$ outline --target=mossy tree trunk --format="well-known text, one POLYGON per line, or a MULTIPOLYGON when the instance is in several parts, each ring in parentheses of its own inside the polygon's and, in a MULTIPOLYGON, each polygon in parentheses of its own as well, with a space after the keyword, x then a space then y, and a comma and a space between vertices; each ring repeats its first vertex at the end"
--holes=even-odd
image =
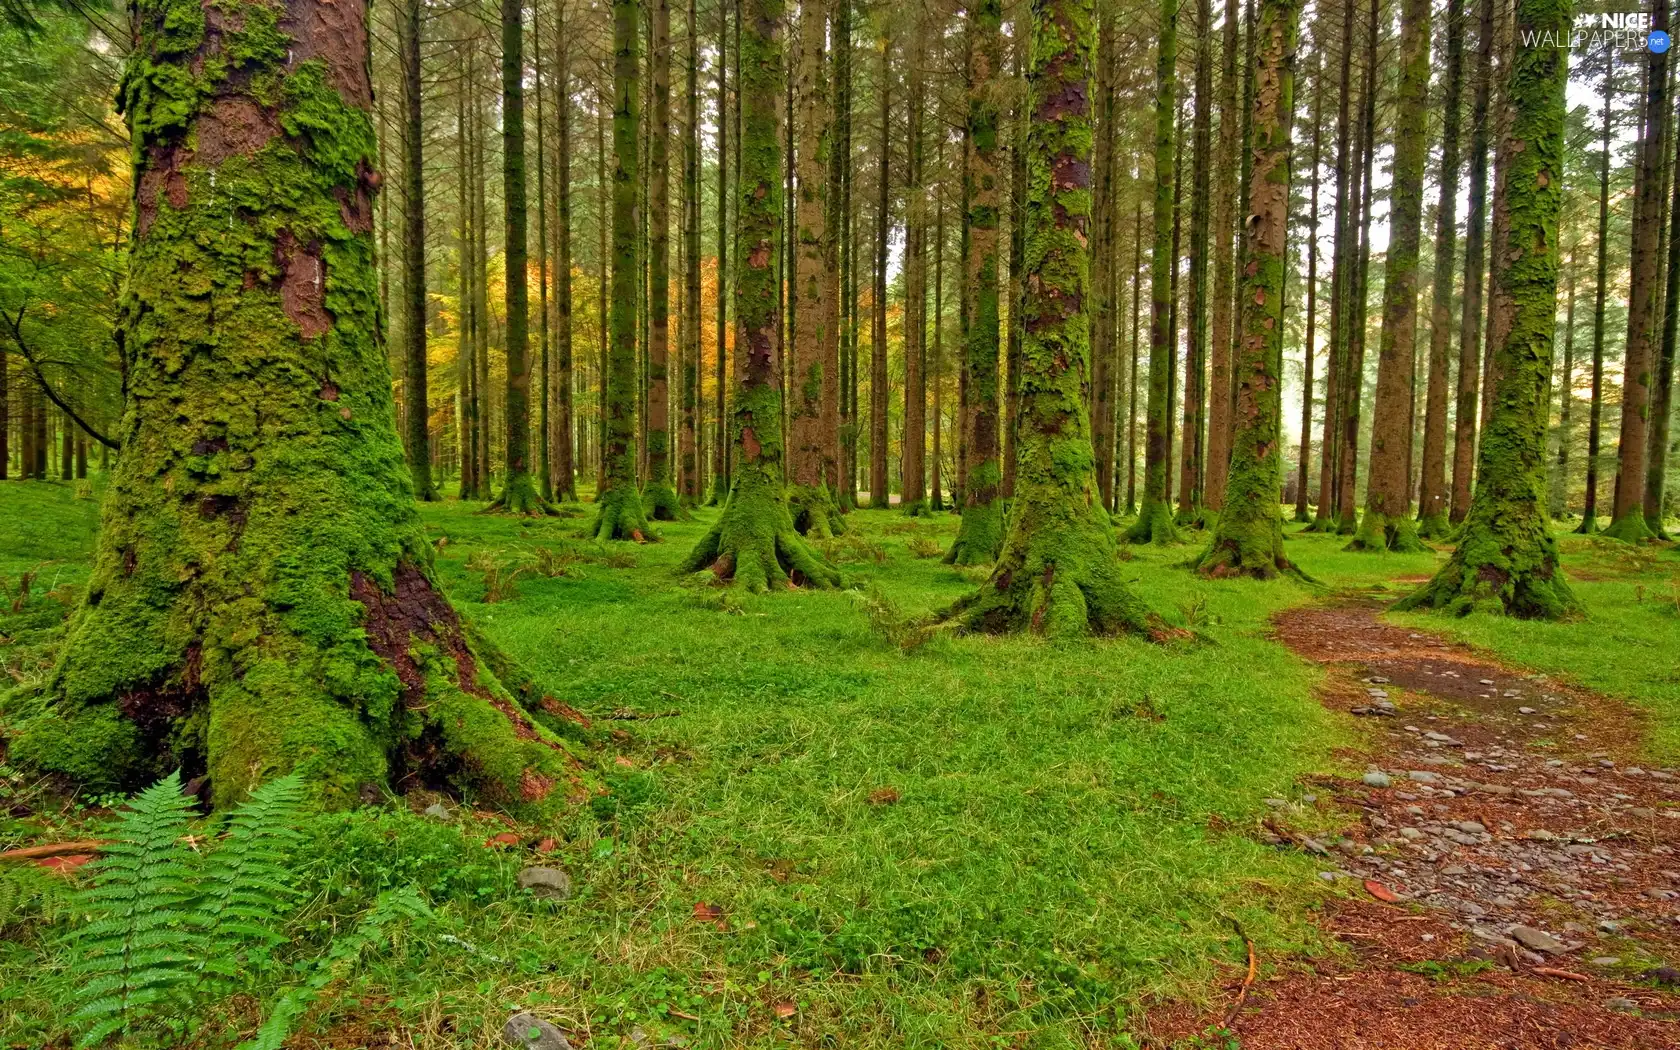
POLYGON ((1174 220, 1176 83, 1178 47, 1176 24, 1180 0, 1161 0, 1156 75, 1154 158, 1154 209, 1150 283, 1150 360, 1146 415, 1144 489, 1139 518, 1126 535, 1131 542, 1175 543, 1179 541, 1167 492, 1171 445, 1171 410, 1169 387, 1171 381, 1174 334, 1170 316, 1173 309, 1173 281, 1177 254, 1172 250, 1174 220))
POLYGON ((556 323, 555 350, 557 377, 549 438, 555 499, 574 502, 577 498, 574 446, 574 374, 575 368, 572 325, 572 286, 571 133, 572 100, 569 62, 570 40, 566 24, 566 0, 557 2, 555 71, 556 169, 556 209, 554 289, 556 323))
POLYGON ((701 502, 703 461, 700 445, 702 421, 701 400, 701 209, 702 205, 700 141, 699 21, 697 0, 688 0, 687 12, 686 83, 686 123, 684 143, 684 204, 683 229, 684 281, 681 368, 682 407, 679 436, 680 477, 679 494, 684 505, 692 506, 701 502))
POLYGON ((1555 519, 1564 516, 1569 472, 1569 452, 1573 402, 1575 326, 1577 295, 1577 274, 1573 247, 1565 266, 1567 288, 1564 329, 1564 355, 1562 373, 1558 387, 1560 394, 1560 403, 1558 429, 1558 449, 1553 476, 1548 493, 1548 512, 1555 519))
POLYGON ((1494 0, 1481 0, 1476 74, 1472 103, 1464 270, 1461 309, 1459 371, 1456 395, 1452 484, 1449 519, 1454 525, 1465 521, 1471 505, 1476 449, 1487 223, 1487 161, 1490 137, 1489 116, 1493 74, 1494 30, 1494 0))
POLYGON ((932 17, 916 6, 908 48, 905 53, 907 130, 905 176, 903 187, 905 240, 903 263, 904 304, 903 317, 904 388, 903 431, 900 465, 900 510, 912 516, 926 512, 926 330, 928 201, 925 183, 924 126, 927 106, 923 65, 929 60, 932 41, 928 27, 932 17))
POLYGON ((830 452, 829 430, 838 394, 838 378, 833 366, 838 322, 833 269, 833 232, 829 228, 829 155, 832 114, 823 52, 828 28, 825 0, 806 0, 801 5, 801 36, 796 83, 798 111, 797 187, 793 292, 799 317, 790 349, 789 420, 789 500, 796 530, 815 538, 827 538, 844 528, 828 485, 826 468, 830 452))
MULTIPOLYGON (((1210 386, 1207 408, 1208 433, 1203 502, 1211 512, 1222 509, 1230 457, 1232 428, 1231 365, 1234 346, 1233 315, 1236 277, 1233 254, 1233 237, 1237 199, 1247 188, 1237 185, 1239 139, 1236 133, 1240 120, 1237 110, 1238 0, 1226 0, 1221 35, 1221 72, 1217 98, 1220 116, 1220 136, 1215 148, 1212 194, 1212 299, 1209 330, 1210 386)), ((1310 359, 1311 339, 1309 334, 1306 347, 1310 359)), ((1314 161, 1314 185, 1316 194, 1316 154, 1314 161)))
MULTIPOLYGON (((1664 191, 1662 172, 1669 124, 1667 50, 1660 53, 1648 51, 1643 133, 1639 141, 1630 266, 1628 333, 1624 352, 1617 476, 1612 523, 1603 534, 1633 543, 1653 537, 1644 508, 1653 375, 1661 336, 1662 316, 1658 297, 1662 290, 1659 272, 1661 213, 1664 191)), ((1667 3, 1657 3, 1652 14, 1653 31, 1666 31, 1669 21, 1667 3)))
POLYGON ((1138 278, 1142 271, 1143 221, 1141 188, 1134 199, 1131 281, 1131 320, 1129 338, 1129 363, 1127 376, 1126 419, 1126 481, 1124 513, 1130 515, 1136 511, 1136 462, 1137 398, 1140 333, 1140 310, 1142 297, 1138 278))
MULTIPOLYGON (((1651 410, 1643 507, 1648 527, 1654 536, 1666 538, 1663 526, 1666 480, 1671 427, 1672 397, 1677 339, 1680 335, 1680 236, 1675 236, 1680 230, 1680 154, 1673 158, 1673 186, 1669 212, 1670 229, 1667 237, 1661 349, 1656 355, 1651 400, 1651 410)), ((1675 134, 1678 155, 1680 153, 1680 129, 1675 134)), ((1573 272, 1571 278, 1571 299, 1573 295, 1573 272)))
POLYGON ((1094 500, 1092 447, 1084 394, 1089 358, 1089 225, 1091 216, 1092 136, 1091 68, 1095 23, 1092 0, 1033 0, 1033 54, 1027 83, 1032 117, 1027 139, 1028 187, 1024 272, 1026 291, 1019 457, 1015 499, 1006 539, 988 580, 944 615, 961 629, 995 632, 1031 631, 1057 637, 1131 632, 1160 634, 1160 624, 1125 586, 1108 515, 1094 500))
POLYGON ((670 0, 652 0, 652 45, 648 64, 652 91, 651 138, 648 148, 648 321, 647 377, 644 413, 646 421, 647 475, 643 495, 644 513, 652 520, 675 520, 684 515, 672 480, 669 375, 670 340, 669 159, 670 123, 670 0))
POLYGON ((567 744, 537 720, 544 698, 461 620, 436 585, 397 430, 389 367, 380 338, 371 223, 377 189, 364 4, 291 0, 283 8, 250 0, 203 9, 195 0, 141 0, 120 99, 134 139, 136 218, 121 309, 129 383, 122 438, 86 597, 72 616, 58 662, 38 699, 42 713, 12 740, 9 760, 104 788, 134 788, 178 767, 207 778, 216 805, 227 805, 278 773, 300 770, 328 803, 347 804, 385 783, 450 787, 525 812, 543 811, 586 793, 589 781, 567 744))
POLYGON ((1421 228, 1424 169, 1427 157, 1429 112, 1430 0, 1404 0, 1401 13, 1400 66, 1393 174, 1390 190, 1390 237, 1385 260, 1383 314, 1364 518, 1347 550, 1416 551, 1423 549, 1410 508, 1410 481, 1418 262, 1421 228))
POLYGON ((755 592, 786 585, 833 586, 840 576, 806 545, 794 528, 784 486, 785 448, 781 424, 778 259, 781 246, 783 177, 779 101, 783 79, 783 0, 745 0, 742 11, 741 58, 742 147, 738 194, 742 252, 736 288, 737 348, 730 431, 735 450, 731 491, 722 515, 685 559, 684 572, 710 568, 719 581, 731 581, 755 592))
POLYGON ((870 507, 885 509, 890 503, 888 488, 888 378, 886 337, 887 325, 887 280, 888 238, 890 226, 891 108, 890 58, 893 45, 889 36, 880 42, 880 59, 876 89, 879 97, 879 123, 875 253, 872 295, 870 385, 870 507))
MULTIPOLYGON (((1456 193, 1442 193, 1437 203, 1427 387, 1417 532, 1421 539, 1445 539, 1449 531, 1446 447, 1448 386, 1451 369, 1451 316, 1456 250, 1456 193)), ((1448 0, 1446 11, 1446 61, 1443 77, 1441 186, 1457 186, 1459 175, 1459 146, 1463 75, 1463 0, 1448 0)))
POLYGON ((1558 224, 1563 202, 1565 90, 1568 52, 1555 47, 1526 45, 1522 41, 1544 33, 1554 40, 1569 32, 1569 0, 1515 0, 1516 47, 1502 94, 1509 113, 1503 120, 1496 191, 1489 337, 1495 353, 1493 411, 1482 432, 1476 497, 1452 559, 1432 581, 1400 603, 1398 609, 1445 608, 1458 612, 1489 611, 1530 618, 1558 619, 1579 609, 1562 573, 1544 505, 1546 485, 1545 451, 1559 258, 1558 224))
POLYGON ((551 513, 552 509, 542 496, 530 464, 530 396, 532 372, 529 350, 528 255, 528 216, 524 102, 523 5, 520 0, 501 0, 502 60, 502 147, 504 223, 506 392, 504 410, 505 436, 503 490, 490 509, 521 515, 551 513))
POLYGON ((1000 270, 999 265, 1000 172, 999 168, 1000 108, 997 99, 1003 48, 1001 0, 976 0, 968 10, 967 156, 969 245, 966 264, 964 369, 967 395, 963 418, 964 446, 961 525, 944 562, 959 565, 985 564, 995 559, 1003 539, 999 429, 1000 270))
POLYGON ((1253 163, 1247 195, 1240 294, 1241 339, 1234 363, 1236 394, 1231 461, 1224 508, 1216 520, 1212 544, 1197 562, 1198 571, 1214 576, 1238 574, 1264 578, 1296 572, 1284 553, 1278 493, 1282 482, 1282 349, 1284 334, 1283 292, 1286 272, 1290 185, 1290 142, 1299 0, 1265 0, 1260 6, 1255 44, 1258 66, 1250 121, 1253 163))
POLYGON ((424 178, 420 0, 405 0, 401 13, 398 44, 401 69, 404 122, 404 235, 403 239, 405 448, 418 499, 430 501, 438 497, 431 470, 431 450, 428 429, 427 356, 427 301, 425 253, 424 178))
POLYGON ((1353 535, 1358 527, 1357 494, 1359 431, 1363 394, 1364 359, 1368 310, 1370 242, 1375 166, 1376 96, 1378 85, 1376 75, 1379 58, 1380 0, 1371 0, 1366 21, 1367 37, 1362 61, 1361 114, 1358 127, 1353 197, 1350 202, 1354 212, 1350 234, 1349 278, 1346 287, 1349 298, 1345 382, 1341 384, 1341 433, 1338 451, 1337 534, 1353 535))
POLYGON ((639 22, 640 0, 614 0, 612 7, 614 29, 611 270, 610 339, 604 388, 603 489, 596 498, 599 510, 593 532, 599 540, 646 540, 647 520, 638 486, 637 403, 638 264, 640 164, 637 139, 640 121, 639 22))
POLYGON ((1189 289, 1186 296, 1187 334, 1178 495, 1177 523, 1185 525, 1200 525, 1207 395, 1204 385, 1208 352, 1208 245, 1211 180, 1212 108, 1212 31, 1211 0, 1195 0, 1196 38, 1204 43, 1196 47, 1194 108, 1192 118, 1190 253, 1189 289))
POLYGON ((1113 407, 1114 305, 1109 293, 1114 257, 1112 216, 1116 205, 1117 180, 1115 170, 1116 64, 1117 21, 1111 12, 1099 11, 1096 55, 1095 166, 1095 190, 1091 239, 1091 279, 1093 294, 1091 313, 1092 392, 1090 397, 1092 434, 1096 457, 1096 477, 1101 506, 1110 507, 1113 467, 1113 407))
POLYGON ((1309 509, 1309 485, 1312 438, 1315 350, 1318 290, 1318 235, 1320 208, 1320 163, 1322 155, 1323 107, 1326 94, 1323 79, 1323 58, 1325 49, 1321 40, 1315 41, 1312 80, 1314 103, 1312 114, 1312 143, 1309 167, 1311 184, 1307 228, 1310 233, 1306 236, 1308 263, 1305 294, 1306 310, 1303 346, 1303 386, 1297 481, 1297 495, 1293 521, 1310 525, 1313 519, 1309 509))
POLYGON ((1609 269, 1608 258, 1610 176, 1613 126, 1611 117, 1615 88, 1615 62, 1607 61, 1603 88, 1602 137, 1600 144, 1596 274, 1584 501, 1582 521, 1575 532, 1590 535, 1598 533, 1598 476, 1602 423, 1602 401, 1606 320, 1609 269))
MULTIPOLYGON (((1016 91, 1010 130, 1010 161, 1011 165, 1009 275, 1007 289, 1010 304, 1005 361, 1003 437, 1003 498, 1013 500, 1018 458, 1016 434, 1020 411, 1020 384, 1022 345, 1024 336, 1023 305, 1025 300, 1024 271, 1024 223, 1026 192, 1026 138, 1029 122, 1030 100, 1026 91, 1016 91)), ((1030 5, 1018 5, 1012 29, 1011 49, 1015 81, 1024 84, 1030 56, 1031 26, 1030 5)))

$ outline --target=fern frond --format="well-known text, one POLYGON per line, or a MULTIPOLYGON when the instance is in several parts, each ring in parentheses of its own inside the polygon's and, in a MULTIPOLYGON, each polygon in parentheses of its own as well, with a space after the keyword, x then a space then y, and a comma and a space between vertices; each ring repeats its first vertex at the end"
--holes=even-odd
MULTIPOLYGON (((260 787, 230 815, 222 842, 208 857, 200 903, 193 921, 209 940, 203 957, 229 960, 252 945, 273 946, 286 940, 277 932, 299 894, 295 887, 294 850, 303 837, 296 827, 302 816, 306 795, 304 780, 294 773, 260 787)), ((204 981, 225 975, 225 968, 200 967, 204 981)))

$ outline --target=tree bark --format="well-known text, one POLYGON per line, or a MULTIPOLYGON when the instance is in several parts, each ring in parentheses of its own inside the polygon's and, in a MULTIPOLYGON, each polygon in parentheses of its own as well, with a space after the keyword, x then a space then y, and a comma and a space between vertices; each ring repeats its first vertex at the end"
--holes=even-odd
POLYGON ((1134 206, 1133 237, 1133 253, 1130 282, 1131 294, 1130 357, 1128 371, 1128 388, 1126 408, 1127 433, 1126 444, 1126 491, 1125 512, 1128 516, 1136 511, 1137 394, 1139 353, 1140 309, 1142 300, 1141 287, 1143 234, 1142 215, 1142 195, 1139 191, 1134 206))
POLYGON ((1150 362, 1146 424, 1144 492, 1138 519, 1126 535, 1130 542, 1178 543, 1167 491, 1171 438, 1170 389, 1174 336, 1170 319, 1176 256, 1172 249, 1175 172, 1176 71, 1178 48, 1176 24, 1179 0, 1161 0, 1156 75, 1154 157, 1154 214, 1151 265, 1150 362))
MULTIPOLYGON (((1663 302, 1663 322, 1661 346, 1656 358, 1651 398, 1651 414, 1643 506, 1647 525, 1655 537, 1667 539, 1663 526, 1667 467, 1672 409, 1672 395, 1677 336, 1680 328, 1680 165, 1680 156, 1673 159, 1673 185, 1668 219, 1671 226, 1666 242, 1666 263, 1663 302)), ((1674 136, 1680 149, 1680 131, 1674 136)))
POLYGON ((1000 237, 1000 137, 1003 132, 997 87, 1002 72, 1002 0, 975 0, 968 10, 967 115, 966 119, 968 247, 964 277, 966 283, 963 367, 968 391, 963 410, 964 450, 961 525, 944 562, 959 565, 986 564, 995 558, 1003 540, 1002 477, 999 455, 1000 237))
POLYGON ((649 520, 675 520, 685 515, 672 481, 669 370, 670 327, 669 170, 670 114, 670 0, 652 0, 652 48, 648 63, 652 94, 648 182, 648 324, 647 377, 644 407, 647 435, 647 474, 642 495, 644 512, 649 520))
POLYGON ((782 222, 782 169, 779 89, 784 75, 782 38, 784 18, 783 0, 745 0, 741 21, 740 86, 742 113, 742 145, 738 200, 743 252, 737 288, 737 346, 734 395, 730 430, 736 453, 731 492, 721 517, 683 561, 684 572, 710 568, 716 578, 759 593, 773 587, 838 585, 839 577, 794 530, 783 482, 785 452, 781 424, 777 259, 782 222))
POLYGON ((1451 315, 1456 253, 1456 215, 1463 77, 1463 0, 1447 0, 1445 34, 1447 46, 1442 99, 1443 120, 1440 186, 1450 188, 1441 192, 1437 206, 1431 303, 1431 326, 1417 534, 1423 539, 1445 539, 1449 530, 1449 502, 1446 474, 1446 440, 1448 387, 1451 369, 1451 315))
MULTIPOLYGON (((1618 458, 1619 468, 1615 489, 1612 524, 1605 530, 1605 535, 1631 542, 1652 538, 1644 508, 1653 375, 1661 339, 1662 317, 1659 309, 1661 212, 1663 197, 1662 166, 1667 154, 1668 110, 1667 50, 1657 53, 1648 51, 1643 133, 1639 142, 1632 234, 1628 328, 1624 354, 1618 458)), ((1652 31, 1666 31, 1669 21, 1667 3, 1657 3, 1652 14, 1652 31)))
POLYGON ((988 581, 945 613, 947 620, 962 629, 996 632, 1030 631, 1057 637, 1132 632, 1160 636, 1161 624, 1124 585, 1108 515, 1094 503, 1093 458, 1084 394, 1089 359, 1088 228, 1091 206, 1091 63, 1094 23, 1092 0, 1033 0, 1033 58, 1028 79, 1032 117, 1028 137, 1028 176, 1025 339, 1023 349, 1023 397, 1017 489, 1005 542, 988 581))
POLYGON ((428 431, 427 348, 423 142, 424 138, 421 79, 420 0, 405 0, 399 37, 404 115, 404 230, 403 248, 404 336, 404 380, 406 452, 417 498, 428 502, 438 498, 431 471, 431 451, 428 431))
POLYGON ((1495 352, 1493 412, 1484 429, 1479 456, 1478 490, 1455 554, 1432 581, 1397 605, 1399 609, 1446 608, 1460 614, 1482 610, 1528 618, 1556 619, 1577 613, 1579 607, 1563 576, 1544 508, 1546 429, 1559 262, 1558 223, 1563 201, 1564 128, 1567 52, 1555 46, 1534 46, 1525 41, 1542 32, 1557 40, 1569 32, 1568 0, 1515 0, 1516 49, 1507 72, 1499 161, 1494 207, 1496 213, 1489 337, 1495 352))
POLYGON ((713 478, 710 502, 716 505, 724 504, 729 488, 727 414, 727 341, 730 240, 728 217, 730 154, 730 125, 728 99, 729 0, 719 0, 716 134, 718 139, 717 228, 718 235, 715 308, 715 419, 713 439, 713 478))
POLYGON ((1560 393, 1560 405, 1558 431, 1558 450, 1554 475, 1548 491, 1548 512, 1553 519, 1562 517, 1566 510, 1569 458, 1569 449, 1573 402, 1575 322, 1577 292, 1574 253, 1572 248, 1567 265, 1567 283, 1564 343, 1564 359, 1562 377, 1558 385, 1560 393))
POLYGON ((1583 517, 1575 532, 1589 535, 1598 533, 1597 518, 1598 473, 1601 436, 1604 353, 1609 272, 1608 267, 1609 199, 1615 63, 1607 59, 1603 92, 1602 133, 1600 158, 1594 320, 1588 427, 1588 440, 1583 517))
POLYGON ((575 501, 577 465, 574 453, 574 356, 572 322, 571 118, 572 102, 569 62, 570 42, 566 25, 566 0, 558 0, 556 5, 555 106, 556 132, 556 210, 554 264, 556 388, 553 395, 552 428, 549 435, 554 496, 559 501, 575 501))
POLYGON ((927 104, 923 69, 931 42, 928 27, 931 19, 918 8, 909 48, 906 52, 908 133, 905 181, 905 218, 903 343, 905 372, 900 510, 912 516, 926 512, 926 304, 927 286, 926 267, 927 211, 923 125, 927 104))
POLYGON ((879 125, 875 265, 872 299, 871 358, 870 507, 885 509, 891 505, 888 490, 888 410, 886 325, 887 315, 887 259, 890 222, 890 69, 891 39, 881 40, 878 89, 879 95, 879 125))
POLYGON ((1195 103, 1192 126, 1192 172, 1189 287, 1186 301, 1188 342, 1184 374, 1185 380, 1177 523, 1200 524, 1204 430, 1207 396, 1204 386, 1208 349, 1208 243, 1211 178, 1212 86, 1212 33, 1211 0, 1196 0, 1196 24, 1195 103))
POLYGON ((1346 383, 1342 383, 1342 427, 1339 461, 1338 511, 1336 532, 1352 536, 1358 528, 1357 499, 1358 435, 1363 393, 1364 355, 1367 327, 1370 238, 1375 161, 1375 123, 1380 7, 1379 0, 1371 0, 1366 26, 1367 38, 1363 66, 1356 174, 1354 180, 1357 230, 1350 228, 1350 260, 1346 383))
POLYGON ((1311 182, 1307 239, 1308 267, 1306 281, 1306 314, 1303 346, 1304 356, 1302 411, 1298 453, 1297 493, 1294 522, 1309 524, 1313 521, 1309 508, 1308 492, 1312 443, 1314 371, 1318 289, 1318 242, 1320 182, 1319 176, 1321 157, 1324 95, 1322 41, 1315 41, 1312 82, 1314 97, 1312 120, 1311 182))
MULTIPOLYGON (((1218 99, 1221 131, 1215 154, 1212 225, 1213 292, 1209 338, 1210 369, 1204 505, 1216 513, 1222 508, 1230 458, 1232 424, 1230 391, 1233 344, 1233 312, 1236 281, 1233 253, 1233 235, 1237 200, 1248 188, 1237 184, 1239 138, 1235 132, 1242 119, 1237 111, 1237 70, 1239 6, 1237 0, 1225 0, 1222 33, 1222 63, 1218 99)), ((1315 78, 1315 93, 1322 98, 1315 78)), ((1314 193, 1317 185, 1315 160, 1314 193)))
POLYGON ((1392 180, 1390 191, 1390 235, 1385 260, 1383 314, 1364 518, 1348 550, 1423 551, 1410 510, 1410 476, 1415 358, 1417 277, 1421 230, 1424 170, 1428 151, 1428 106, 1431 0, 1402 0, 1400 39, 1400 73, 1392 180))
POLYGON ((208 9, 147 0, 137 3, 135 50, 120 102, 134 141, 135 219, 120 314, 129 366, 128 408, 87 594, 71 618, 56 666, 42 687, 43 715, 14 729, 8 761, 103 789, 134 789, 176 768, 207 779, 216 806, 231 805, 269 777, 297 770, 325 803, 347 806, 378 786, 411 783, 466 790, 535 818, 588 796, 590 785, 570 746, 542 722, 559 709, 459 617, 436 584, 398 433, 389 364, 380 337, 372 221, 379 191, 364 4, 290 0, 281 12, 249 1, 208 9), (217 60, 227 47, 241 48, 239 72, 217 60))
POLYGON ((699 445, 701 433, 701 303, 700 214, 702 199, 700 175, 699 48, 699 24, 697 0, 687 0, 685 75, 686 124, 684 137, 683 222, 684 285, 680 361, 679 497, 683 506, 697 505, 701 498, 702 457, 699 445))
POLYGON ((1099 12, 1096 58, 1095 147, 1095 194, 1091 240, 1091 280, 1094 298, 1091 313, 1092 392, 1091 396, 1092 432, 1096 458, 1096 476, 1101 505, 1106 508, 1112 505, 1113 453, 1113 429, 1112 376, 1115 326, 1109 285, 1114 253, 1111 236, 1116 189, 1115 164, 1115 89, 1117 35, 1114 14, 1099 12))
POLYGON ((619 539, 641 541, 647 539, 647 520, 637 482, 637 317, 639 273, 637 245, 639 230, 638 201, 641 178, 637 138, 640 119, 639 0, 613 0, 614 48, 611 333, 605 380, 604 490, 597 497, 599 512, 591 534, 598 540, 619 539))
POLYGON ((1255 29, 1257 64, 1251 119, 1253 165, 1247 192, 1241 294, 1241 346, 1233 364, 1237 390, 1231 462, 1224 509, 1218 517, 1209 549, 1198 559, 1198 571, 1216 577, 1236 574, 1268 579, 1280 573, 1299 575, 1285 555, 1278 495, 1282 480, 1282 403, 1280 370, 1284 335, 1283 288, 1288 265, 1287 242, 1291 172, 1289 165, 1299 0, 1263 0, 1255 29))
POLYGON ((1454 525, 1463 521, 1469 512, 1476 451, 1477 420, 1481 353, 1486 213, 1487 158, 1489 146, 1489 116, 1493 71, 1494 31, 1494 0, 1481 0, 1476 78, 1472 104, 1467 222, 1460 334, 1459 370, 1455 414, 1453 477, 1449 519, 1454 525))

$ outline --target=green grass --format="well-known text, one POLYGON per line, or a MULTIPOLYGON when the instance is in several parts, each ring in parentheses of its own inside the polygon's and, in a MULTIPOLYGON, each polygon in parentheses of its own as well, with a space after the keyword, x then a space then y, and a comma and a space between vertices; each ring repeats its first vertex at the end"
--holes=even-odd
MULTIPOLYGON (((318 818, 305 923, 332 924, 388 885, 417 884, 438 906, 443 925, 402 938, 370 961, 310 1023, 339 1034, 400 1025, 423 1047, 490 1046, 507 1011, 524 1005, 610 1046, 637 1025, 702 1046, 976 1047, 1121 1045, 1131 1013, 1155 996, 1209 995, 1213 977, 1237 972, 1246 935, 1265 959, 1324 949, 1307 920, 1327 889, 1317 862, 1261 845, 1251 837, 1271 797, 1299 795, 1299 777, 1334 767, 1333 750, 1351 741, 1311 696, 1318 673, 1268 639, 1270 615, 1335 588, 1380 586, 1393 576, 1424 576, 1444 555, 1345 555, 1337 537, 1292 537, 1289 554, 1325 586, 1198 580, 1177 566, 1197 548, 1127 550, 1137 592, 1171 621, 1195 627, 1199 640, 1158 645, 1127 639, 1058 645, 1031 638, 943 637, 903 650, 871 627, 870 604, 918 616, 961 595, 978 581, 913 552, 950 541, 955 517, 910 520, 887 511, 852 514, 855 536, 835 544, 849 588, 746 598, 672 572, 716 512, 660 528, 664 543, 600 547, 580 537, 591 515, 519 523, 447 502, 423 510, 440 550, 436 570, 460 608, 561 699, 597 717, 621 710, 674 717, 596 723, 625 733, 601 756, 611 793, 550 833, 578 891, 562 905, 537 901, 512 889, 523 856, 482 846, 503 825, 490 816, 442 826, 394 807, 318 818), (486 571, 535 563, 539 547, 563 555, 564 575, 517 574, 512 598, 485 604, 486 571), (694 918, 698 903, 721 907, 725 929, 694 918)), ((42 559, 78 583, 92 523, 91 504, 55 486, 0 485, 0 520, 31 522, 28 541, 0 556, 0 576, 42 559)), ((25 1042, 52 1033, 52 966, 44 913, 0 954, 0 1041, 25 1042)), ((34 817, 1 825, 0 848, 43 831, 34 817)), ((75 827, 75 813, 49 818, 57 833, 75 827)), ((1599 626, 1558 627, 1572 639, 1599 626)))

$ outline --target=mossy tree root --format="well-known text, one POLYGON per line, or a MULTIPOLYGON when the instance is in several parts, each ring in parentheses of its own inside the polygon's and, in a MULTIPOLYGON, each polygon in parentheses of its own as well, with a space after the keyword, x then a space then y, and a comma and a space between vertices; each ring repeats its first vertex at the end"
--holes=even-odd
POLYGON ((721 516, 683 562, 681 571, 687 573, 709 568, 720 582, 731 583, 754 593, 764 593, 772 589, 805 586, 823 588, 840 586, 840 574, 815 553, 797 532, 786 503, 762 493, 743 492, 739 486, 721 516))
POLYGON ((1651 529, 1644 515, 1642 505, 1634 504, 1630 509, 1599 534, 1605 537, 1631 543, 1638 543, 1658 538, 1651 529))
POLYGON ((943 558, 945 564, 957 566, 983 565, 993 563, 1004 541, 1004 519, 1001 499, 994 498, 985 502, 967 502, 963 509, 958 533, 950 549, 943 558))
POLYGON ((1600 531, 1597 514, 1586 514, 1578 526, 1573 530, 1573 534, 1584 535, 1597 535, 1600 531))
POLYGON ((1125 535, 1127 542, 1135 544, 1153 543, 1161 545, 1176 545, 1184 541, 1174 522, 1172 506, 1166 501, 1146 496, 1137 519, 1125 535))
POLYGON ((829 539, 846 533, 846 524, 835 502, 831 497, 826 485, 820 483, 812 486, 791 486, 788 492, 788 504, 795 531, 811 539, 829 539))
POLYGON ((1359 530, 1343 549, 1349 552, 1375 552, 1420 553, 1429 549, 1421 540, 1416 522, 1409 516, 1391 517, 1368 509, 1361 522, 1359 530))
POLYGON ((1446 511, 1441 511, 1419 517, 1416 528, 1416 534, 1419 540, 1428 540, 1445 541, 1452 535, 1453 529, 1446 511))
POLYGON ((689 516, 674 487, 667 481, 650 481, 644 486, 641 496, 641 501, 645 518, 651 521, 675 521, 686 520, 689 516))
POLYGON ((620 540, 641 543, 658 539, 650 530, 641 495, 632 485, 613 485, 597 496, 598 513, 590 535, 597 541, 620 540))
POLYGON ((528 517, 559 516, 559 512, 553 504, 543 498, 532 475, 528 473, 519 473, 509 477, 500 495, 484 509, 484 513, 499 513, 528 517))

